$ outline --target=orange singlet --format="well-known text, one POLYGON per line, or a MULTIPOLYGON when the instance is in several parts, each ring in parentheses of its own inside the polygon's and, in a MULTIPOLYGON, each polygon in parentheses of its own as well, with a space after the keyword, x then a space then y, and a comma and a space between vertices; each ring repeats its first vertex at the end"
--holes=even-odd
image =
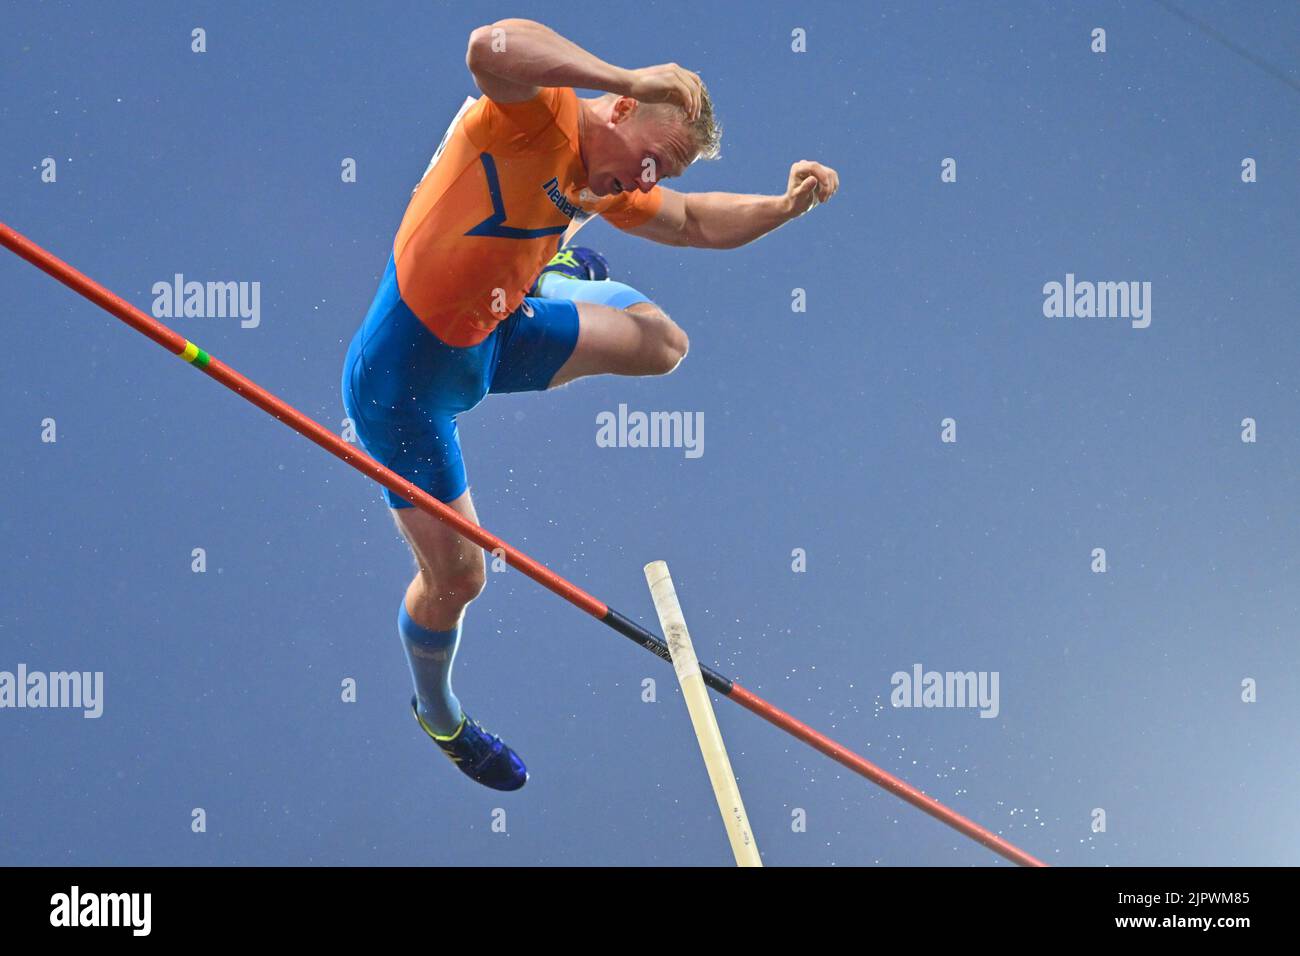
POLYGON ((579 106, 575 92, 568 88, 543 88, 530 100, 502 105, 484 96, 466 103, 445 136, 408 205, 393 248, 400 297, 425 326, 447 345, 465 348, 480 343, 519 306, 542 267, 558 249, 559 240, 571 220, 600 214, 618 228, 631 228, 653 218, 663 202, 659 188, 601 197, 590 194, 579 147, 579 106))

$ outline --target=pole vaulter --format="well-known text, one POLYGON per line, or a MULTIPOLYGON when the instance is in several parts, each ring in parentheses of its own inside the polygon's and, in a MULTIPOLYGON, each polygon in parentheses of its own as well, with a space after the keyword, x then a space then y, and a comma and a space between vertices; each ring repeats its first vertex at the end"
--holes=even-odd
MULTIPOLYGON (((670 649, 657 636, 380 464, 332 432, 305 415, 8 226, 0 222, 0 244, 21 257, 359 471, 488 551, 502 553, 508 564, 671 665, 670 649)), ((863 777, 1012 862, 1025 866, 1046 866, 1041 861, 783 711, 703 663, 700 667, 705 683, 721 695, 756 714, 863 777)))

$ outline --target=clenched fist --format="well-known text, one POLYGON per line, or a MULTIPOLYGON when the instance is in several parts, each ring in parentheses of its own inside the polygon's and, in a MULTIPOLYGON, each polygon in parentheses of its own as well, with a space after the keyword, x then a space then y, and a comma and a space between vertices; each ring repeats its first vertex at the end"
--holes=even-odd
POLYGON ((792 216, 801 215, 820 203, 828 201, 838 189, 839 183, 838 173, 834 169, 813 161, 802 160, 793 164, 790 171, 786 195, 792 216))

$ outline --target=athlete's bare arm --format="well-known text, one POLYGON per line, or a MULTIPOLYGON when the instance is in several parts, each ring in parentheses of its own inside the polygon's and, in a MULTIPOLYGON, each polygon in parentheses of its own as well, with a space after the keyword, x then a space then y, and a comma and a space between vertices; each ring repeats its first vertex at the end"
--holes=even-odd
POLYGON ((510 18, 477 28, 470 34, 466 62, 479 89, 492 100, 503 103, 518 102, 532 98, 542 86, 592 89, 631 97, 643 103, 670 103, 681 107, 692 120, 700 110, 702 83, 697 75, 672 63, 630 70, 607 63, 537 22, 524 19, 510 18))
POLYGON ((800 161, 792 165, 786 192, 781 195, 751 195, 719 192, 701 193, 682 193, 660 186, 664 199, 658 214, 644 224, 628 229, 633 234, 662 244, 717 249, 734 248, 753 241, 832 197, 838 189, 839 179, 835 170, 816 162, 800 161))

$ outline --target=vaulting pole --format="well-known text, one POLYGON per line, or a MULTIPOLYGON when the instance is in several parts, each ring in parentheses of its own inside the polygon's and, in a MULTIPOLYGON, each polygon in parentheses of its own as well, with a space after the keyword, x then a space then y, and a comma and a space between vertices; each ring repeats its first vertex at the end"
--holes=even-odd
MULTIPOLYGON (((459 533, 484 549, 503 554, 508 564, 670 664, 670 650, 656 635, 472 522, 217 359, 8 226, 0 222, 0 245, 4 246, 277 419, 423 511, 453 527, 459 533)), ((1041 861, 827 737, 702 663, 699 668, 708 686, 886 790, 1014 863, 1026 866, 1046 866, 1041 861)))
POLYGON ((762 868, 761 858, 703 679, 701 669, 666 562, 656 561, 643 566, 646 579, 682 692, 737 866, 762 868))

